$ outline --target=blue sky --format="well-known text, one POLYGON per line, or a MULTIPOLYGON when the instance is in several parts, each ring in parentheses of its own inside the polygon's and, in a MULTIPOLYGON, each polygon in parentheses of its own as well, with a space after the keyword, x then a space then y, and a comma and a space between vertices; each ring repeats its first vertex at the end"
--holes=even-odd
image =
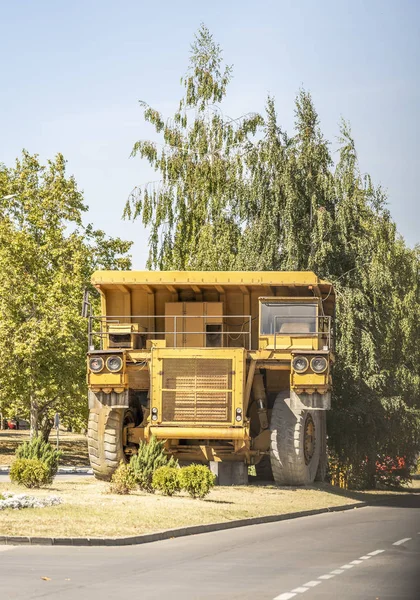
POLYGON ((234 66, 234 76, 224 108, 229 117, 262 110, 268 93, 275 95, 280 124, 290 132, 293 125, 293 100, 300 86, 312 92, 325 136, 335 144, 340 117, 350 120, 362 171, 370 173, 389 193, 389 207, 400 231, 411 246, 419 242, 420 218, 417 178, 419 173, 420 103, 419 71, 420 57, 420 3, 416 0, 322 0, 196 1, 73 0, 69 2, 46 0, 0 0, 0 53, 2 60, 0 99, 0 162, 10 165, 23 147, 45 159, 61 151, 68 161, 69 173, 74 174, 90 208, 87 220, 108 233, 134 240, 133 267, 143 269, 147 254, 147 234, 140 223, 130 224, 120 219, 127 196, 135 186, 157 178, 141 160, 128 158, 134 141, 152 137, 151 126, 144 124, 137 100, 143 99, 165 114, 172 115, 182 92, 179 82, 187 67, 190 43, 201 21, 206 23, 223 49, 226 61, 234 66))

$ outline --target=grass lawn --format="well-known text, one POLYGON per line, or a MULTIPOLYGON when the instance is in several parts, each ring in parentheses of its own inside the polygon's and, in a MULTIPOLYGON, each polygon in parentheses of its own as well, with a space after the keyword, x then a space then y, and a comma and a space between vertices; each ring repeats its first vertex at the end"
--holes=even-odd
MULTIPOLYGON (((205 500, 193 500, 184 493, 171 498, 137 492, 128 496, 113 495, 108 493, 109 484, 90 477, 75 477, 70 480, 58 477, 49 489, 29 490, 0 480, 0 492, 9 491, 39 496, 58 495, 64 500, 62 505, 40 509, 6 510, 0 512, 0 535, 10 535, 60 537, 105 537, 130 536, 184 526, 227 521, 266 515, 281 514, 343 505, 402 492, 350 492, 325 484, 304 488, 279 488, 268 485, 252 485, 241 487, 216 487, 205 500)), ((61 465, 89 466, 86 438, 80 435, 60 432, 60 447, 65 453, 61 465)), ((6 431, 0 433, 0 465, 10 465, 17 445, 29 438, 29 431, 6 431)), ((420 478, 413 481, 412 491, 420 492, 420 478)), ((55 431, 50 438, 54 442, 55 431)))
MULTIPOLYGON (((87 437, 83 435, 60 431, 59 442, 59 449, 63 452, 63 456, 60 462, 62 466, 90 467, 88 456, 87 437)), ((14 458, 14 454, 17 446, 25 441, 29 440, 29 430, 5 430, 0 432, 0 466, 10 466, 14 458)), ((50 441, 55 447, 56 441, 56 432, 52 431, 50 437, 50 441)))
POLYGON ((326 485, 302 489, 278 488, 273 486, 215 487, 205 500, 194 500, 184 494, 170 498, 138 492, 128 496, 110 495, 107 482, 100 482, 91 477, 79 477, 71 481, 62 481, 58 478, 49 489, 37 490, 28 490, 6 482, 0 483, 0 492, 9 491, 32 494, 37 496, 58 495, 64 500, 62 505, 40 509, 6 510, 0 512, 0 535, 87 537, 129 536, 149 532, 154 532, 181 526, 227 521, 236 519, 336 506, 355 502, 354 496, 326 485))
MULTIPOLYGON (((178 495, 171 498, 137 492, 128 496, 109 495, 107 482, 97 481, 92 477, 78 477, 70 481, 57 479, 48 490, 28 490, 6 482, 0 483, 0 492, 11 491, 42 496, 53 494, 58 495, 64 500, 62 505, 40 509, 6 510, 0 512, 0 535, 12 535, 62 537, 104 537, 129 536, 183 526, 228 521, 237 519, 276 514, 285 514, 298 511, 338 506, 390 495, 401 494, 401 492, 349 492, 324 484, 306 488, 277 488, 273 486, 215 487, 205 500, 194 500, 184 494, 178 495)), ((420 493, 420 482, 416 481, 415 486, 420 493)))

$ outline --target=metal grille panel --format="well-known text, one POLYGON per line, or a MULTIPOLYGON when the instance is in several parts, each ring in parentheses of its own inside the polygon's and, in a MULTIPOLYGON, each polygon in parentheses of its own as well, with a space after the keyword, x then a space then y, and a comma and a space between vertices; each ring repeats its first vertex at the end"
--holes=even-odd
POLYGON ((162 389, 162 417, 164 422, 229 422, 231 418, 232 392, 232 359, 172 359, 168 358, 163 360, 162 389))

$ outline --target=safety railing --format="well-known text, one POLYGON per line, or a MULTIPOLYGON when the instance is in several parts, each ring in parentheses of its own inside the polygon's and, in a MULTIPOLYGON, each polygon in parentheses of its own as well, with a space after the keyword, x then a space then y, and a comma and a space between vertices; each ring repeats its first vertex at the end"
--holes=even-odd
MULTIPOLYGON (((97 349, 97 345, 103 350, 104 340, 109 340, 109 336, 134 336, 143 342, 153 339, 164 339, 168 342, 172 335, 173 344, 166 347, 185 347, 179 341, 182 336, 202 335, 205 342, 204 347, 229 347, 229 340, 236 341, 242 339, 244 348, 252 349, 252 315, 125 315, 119 316, 89 316, 88 341, 90 351, 97 349), (180 323, 185 319, 203 320, 203 330, 190 330, 180 323), (156 330, 153 326, 151 330, 137 321, 147 321, 155 323, 157 319, 163 319, 165 324, 164 329, 156 330), (112 331, 112 326, 128 326, 135 325, 137 331, 121 332, 112 331), (207 330, 206 325, 221 325, 220 330, 207 330), (218 345, 214 344, 215 336, 219 336, 224 343, 218 345), (243 322, 237 324, 239 319, 243 322), (169 321, 171 327, 167 327, 169 321)), ((137 346, 145 347, 145 343, 137 346)))
MULTIPOLYGON (((274 315, 274 332, 270 335, 274 335, 274 349, 277 349, 277 340, 280 336, 284 341, 284 337, 297 338, 317 338, 321 343, 317 345, 324 350, 334 350, 333 320, 331 316, 312 316, 274 315), (307 329, 307 331, 302 330, 307 329)), ((271 334, 260 334, 263 336, 271 334)))

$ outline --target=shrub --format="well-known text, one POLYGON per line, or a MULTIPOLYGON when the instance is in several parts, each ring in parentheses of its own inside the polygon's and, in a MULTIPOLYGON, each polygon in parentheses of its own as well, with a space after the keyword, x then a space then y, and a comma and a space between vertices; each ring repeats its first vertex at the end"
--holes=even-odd
POLYGON ((20 459, 16 459, 13 463, 10 470, 10 477, 11 481, 29 488, 38 488, 49 484, 53 481, 47 465, 39 459, 33 458, 22 458, 20 459))
POLYGON ((179 469, 176 467, 168 466, 164 466, 158 468, 154 473, 152 479, 152 485, 153 489, 161 492, 165 495, 170 496, 180 491, 179 474, 179 469))
POLYGON ((136 488, 136 480, 132 468, 127 464, 122 462, 112 476, 109 491, 112 493, 119 494, 123 495, 128 494, 136 488))
POLYGON ((193 464, 179 469, 179 479, 181 488, 189 493, 192 498, 203 498, 208 494, 215 483, 215 475, 211 473, 208 467, 204 465, 193 464))
POLYGON ((25 494, 16 494, 9 492, 5 492, 2 497, 0 494, 0 510, 11 509, 18 510, 26 508, 41 508, 58 505, 62 503, 61 497, 56 496, 50 496, 43 498, 38 498, 33 496, 29 496, 25 494))
POLYGON ((411 481, 410 469, 404 457, 399 457, 394 458, 387 456, 376 462, 376 481, 377 487, 383 488, 398 489, 410 483, 411 481))
POLYGON ((153 436, 149 442, 141 442, 139 446, 138 453, 131 458, 130 462, 130 466, 133 472, 137 484, 142 490, 153 493, 152 481, 154 472, 162 466, 177 467, 177 462, 173 457, 169 458, 165 452, 163 441, 159 441, 153 436))
POLYGON ((17 459, 37 459, 43 462, 48 469, 52 481, 58 470, 58 462, 62 455, 62 453, 54 448, 50 443, 43 440, 41 436, 38 436, 20 445, 16 450, 15 455, 17 459))

